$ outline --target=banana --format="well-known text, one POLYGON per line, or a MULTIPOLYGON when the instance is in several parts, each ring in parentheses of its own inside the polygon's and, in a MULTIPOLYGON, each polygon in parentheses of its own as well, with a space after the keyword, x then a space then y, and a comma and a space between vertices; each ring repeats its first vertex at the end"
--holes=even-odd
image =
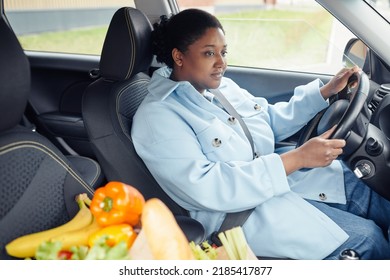
POLYGON ((88 246, 88 240, 91 234, 101 229, 102 227, 98 224, 96 219, 94 217, 93 220, 90 225, 87 226, 83 228, 74 230, 72 231, 65 232, 61 234, 50 239, 50 241, 55 242, 59 241, 62 245, 61 249, 64 250, 68 250, 73 246, 88 246))
POLYGON ((86 227, 90 225, 94 220, 93 215, 87 206, 85 202, 87 198, 85 194, 81 194, 76 197, 76 200, 80 208, 77 214, 68 222, 64 224, 54 228, 39 232, 28 234, 17 238, 12 241, 5 246, 6 252, 11 256, 18 258, 23 258, 34 257, 37 248, 42 242, 47 241, 51 239, 55 236, 68 232, 78 230, 86 227))

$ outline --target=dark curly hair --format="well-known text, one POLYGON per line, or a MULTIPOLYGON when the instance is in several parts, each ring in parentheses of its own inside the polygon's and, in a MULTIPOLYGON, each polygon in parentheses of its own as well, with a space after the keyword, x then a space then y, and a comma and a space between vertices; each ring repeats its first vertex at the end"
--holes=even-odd
POLYGON ((219 20, 213 15, 205 11, 198 9, 186 9, 174 15, 169 18, 165 15, 160 17, 160 21, 153 25, 154 29, 152 35, 153 52, 156 56, 157 61, 161 63, 165 63, 168 67, 173 68, 174 62, 172 56, 172 51, 175 47, 182 52, 185 52, 188 48, 188 46, 192 44, 204 35, 207 29, 212 28, 220 28, 224 33, 224 30, 219 20))

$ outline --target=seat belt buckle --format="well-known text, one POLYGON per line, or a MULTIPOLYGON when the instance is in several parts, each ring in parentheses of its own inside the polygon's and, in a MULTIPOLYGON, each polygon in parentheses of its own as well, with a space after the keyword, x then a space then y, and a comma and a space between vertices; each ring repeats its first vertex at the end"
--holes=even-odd
POLYGON ((209 240, 212 246, 216 246, 218 247, 222 246, 222 244, 218 236, 219 232, 215 231, 209 236, 209 240))

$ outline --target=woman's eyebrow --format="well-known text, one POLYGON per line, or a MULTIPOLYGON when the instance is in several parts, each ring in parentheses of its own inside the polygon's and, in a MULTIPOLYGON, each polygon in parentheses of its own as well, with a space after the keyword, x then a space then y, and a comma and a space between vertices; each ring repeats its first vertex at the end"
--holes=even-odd
MULTIPOLYGON (((216 45, 212 44, 207 44, 203 46, 203 48, 212 47, 216 47, 216 45)), ((222 48, 227 48, 227 44, 226 44, 222 46, 224 47, 222 48)))

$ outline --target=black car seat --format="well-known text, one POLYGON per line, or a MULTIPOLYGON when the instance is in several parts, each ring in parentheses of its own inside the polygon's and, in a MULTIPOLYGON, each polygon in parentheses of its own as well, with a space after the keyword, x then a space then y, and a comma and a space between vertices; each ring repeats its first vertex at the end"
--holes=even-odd
POLYGON ((139 105, 148 92, 147 87, 150 79, 149 70, 153 57, 151 50, 151 38, 152 26, 145 14, 140 10, 129 7, 124 7, 115 12, 109 26, 102 50, 100 62, 100 78, 88 86, 84 94, 82 110, 85 125, 96 156, 107 179, 125 182, 139 189, 146 198, 158 197, 167 205, 174 214, 187 216, 188 212, 173 201, 159 186, 135 151, 130 133, 133 117, 139 105))
POLYGON ((48 139, 24 126, 20 125, 27 102, 30 89, 30 67, 29 62, 15 35, 4 18, 0 16, 0 110, 1 114, 0 123, 0 259, 7 259, 11 258, 6 254, 4 246, 16 237, 30 233, 40 231, 60 225, 70 220, 78 212, 78 206, 75 200, 75 196, 80 193, 87 193, 91 198, 94 191, 83 179, 79 172, 73 168, 71 163, 48 139))

